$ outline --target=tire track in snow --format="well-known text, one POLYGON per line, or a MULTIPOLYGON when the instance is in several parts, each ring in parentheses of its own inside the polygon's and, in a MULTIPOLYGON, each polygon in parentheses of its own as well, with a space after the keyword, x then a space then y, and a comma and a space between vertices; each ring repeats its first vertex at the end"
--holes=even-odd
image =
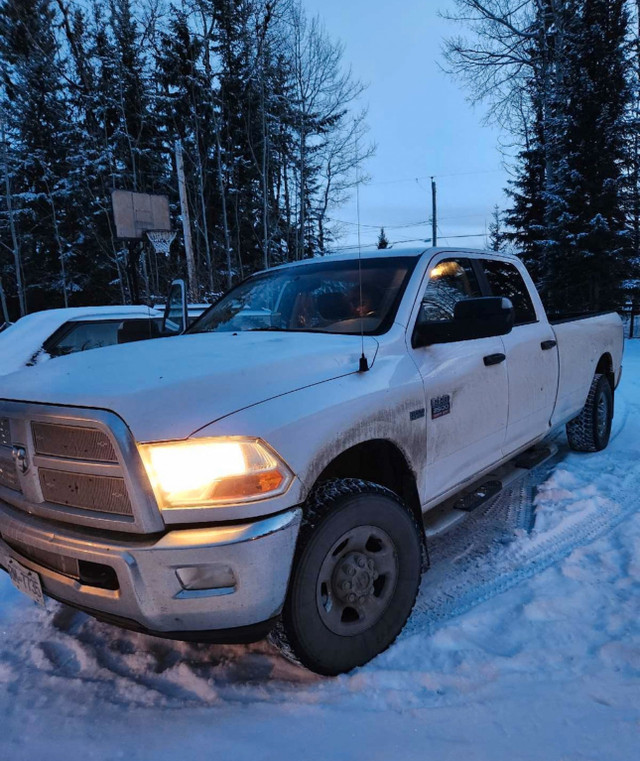
MULTIPOLYGON (((627 465, 636 458, 630 452, 624 459, 610 450, 590 455, 570 453, 562 436, 559 451, 552 461, 531 472, 520 484, 508 489, 471 514, 470 518, 444 536, 432 541, 430 549, 432 567, 424 576, 414 610, 400 638, 422 633, 430 634, 439 626, 552 566, 571 554, 574 549, 589 544, 614 528, 639 509, 640 475, 627 465), (563 514, 559 524, 547 531, 536 531, 536 504, 545 503, 545 483, 564 472, 572 476, 571 493, 557 501, 557 509, 563 514), (611 470, 609 480, 623 487, 602 492, 593 485, 591 474, 597 477, 607 470, 611 470), (461 551, 470 562, 460 563, 461 551)), ((622 434, 629 417, 629 406, 621 401, 611 442, 622 434)))

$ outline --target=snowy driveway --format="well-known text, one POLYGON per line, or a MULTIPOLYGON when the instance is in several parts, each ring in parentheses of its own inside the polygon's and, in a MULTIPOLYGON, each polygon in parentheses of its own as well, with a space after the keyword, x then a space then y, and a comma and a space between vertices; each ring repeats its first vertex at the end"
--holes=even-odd
POLYGON ((322 679, 286 663, 265 643, 247 647, 215 647, 168 642, 117 630, 52 602, 44 613, 13 590, 6 575, 0 575, 0 759, 209 759, 427 759, 579 761, 630 761, 640 756, 640 341, 628 343, 612 441, 607 452, 594 455, 569 454, 562 437, 558 456, 520 487, 496 499, 431 548, 432 569, 425 575, 419 600, 405 632, 390 650, 362 669, 337 679, 322 679))

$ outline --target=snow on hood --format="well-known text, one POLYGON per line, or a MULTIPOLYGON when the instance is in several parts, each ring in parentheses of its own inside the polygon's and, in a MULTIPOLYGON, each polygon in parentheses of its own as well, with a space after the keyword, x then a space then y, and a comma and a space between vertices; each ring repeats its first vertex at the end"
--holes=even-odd
MULTIPOLYGON (((0 378, 0 399, 106 409, 115 412, 128 424, 138 442, 185 438, 207 424, 241 409, 292 391, 357 371, 361 347, 361 337, 330 334, 241 332, 198 334, 126 344, 72 355, 0 378)), ((371 363, 377 349, 377 341, 369 336, 365 341, 365 351, 371 363)))

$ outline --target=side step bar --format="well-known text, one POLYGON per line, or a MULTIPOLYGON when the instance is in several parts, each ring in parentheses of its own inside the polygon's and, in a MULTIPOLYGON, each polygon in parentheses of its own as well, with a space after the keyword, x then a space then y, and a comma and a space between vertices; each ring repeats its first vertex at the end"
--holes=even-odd
POLYGON ((488 500, 497 495, 504 487, 502 481, 496 480, 489 480, 484 482, 473 490, 472 492, 468 492, 459 498, 454 504, 455 509, 467 512, 471 512, 488 500))
POLYGON ((531 448, 470 485, 461 492, 447 499, 427 512, 424 517, 425 533, 430 538, 443 534, 465 518, 470 513, 499 494, 503 490, 525 477, 530 471, 553 457, 557 452, 557 447, 553 444, 545 444, 531 448))

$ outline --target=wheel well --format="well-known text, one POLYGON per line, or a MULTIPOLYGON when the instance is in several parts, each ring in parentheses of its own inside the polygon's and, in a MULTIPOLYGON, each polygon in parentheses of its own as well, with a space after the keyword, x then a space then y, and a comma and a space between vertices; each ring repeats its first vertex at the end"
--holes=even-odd
POLYGON ((613 361, 610 353, 606 353, 600 357, 596 369, 596 374, 604 374, 609 380, 613 391, 615 385, 615 381, 613 369, 613 361))
POLYGON ((403 454, 397 446, 385 439, 376 439, 361 443, 342 452, 324 469, 318 479, 318 483, 333 478, 358 478, 376 483, 389 489, 399 495, 412 510, 419 524, 422 525, 422 511, 415 476, 403 454))
POLYGON ((600 357, 596 370, 597 373, 604 374, 611 374, 613 371, 613 363, 611 355, 608 353, 606 353, 600 357))

